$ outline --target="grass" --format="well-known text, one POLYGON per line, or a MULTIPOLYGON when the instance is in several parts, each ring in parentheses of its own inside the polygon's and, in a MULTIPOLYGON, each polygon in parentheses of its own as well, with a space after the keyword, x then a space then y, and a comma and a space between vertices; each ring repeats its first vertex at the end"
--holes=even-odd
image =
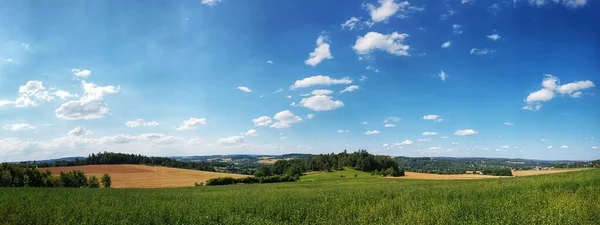
POLYGON ((600 170, 594 169, 569 173, 525 177, 478 180, 433 181, 372 178, 363 177, 353 178, 354 172, 341 172, 353 174, 344 180, 339 177, 339 173, 307 175, 312 181, 284 183, 161 189, 64 189, 8 188, 0 189, 0 224, 600 224, 600 170))
POLYGON ((379 178, 375 176, 371 176, 371 174, 366 172, 356 170, 347 168, 348 169, 346 169, 342 171, 324 172, 312 172, 306 175, 302 176, 301 177, 300 181, 314 181, 329 180, 352 179, 372 179, 379 178), (354 177, 356 173, 357 177, 354 177), (344 178, 340 177, 344 175, 344 178))

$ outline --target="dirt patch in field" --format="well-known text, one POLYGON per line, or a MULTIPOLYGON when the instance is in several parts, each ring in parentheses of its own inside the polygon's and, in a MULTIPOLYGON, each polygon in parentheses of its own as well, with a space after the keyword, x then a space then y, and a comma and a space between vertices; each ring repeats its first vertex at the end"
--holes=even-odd
MULTIPOLYGON (((65 167, 53 167, 49 168, 54 175, 58 175, 62 171, 66 172, 74 170, 83 170, 88 176, 92 175, 99 178, 105 173, 110 174, 112 181, 112 187, 117 188, 160 188, 179 187, 194 186, 194 182, 204 182, 210 178, 223 177, 231 177, 238 178, 247 177, 248 175, 202 171, 173 168, 159 166, 129 165, 93 165, 65 167)), ((40 171, 45 171, 47 168, 40 168, 40 171)))
MULTIPOLYGON (((511 176, 495 176, 472 174, 451 174, 447 175, 437 174, 422 173, 412 172, 405 172, 405 176, 401 177, 391 177, 389 178, 412 179, 435 180, 466 180, 479 179, 502 178, 511 178, 511 176)), ((559 173, 570 172, 584 170, 585 168, 579 169, 567 169, 545 170, 535 170, 517 171, 513 171, 513 177, 528 176, 559 173)))
POLYGON ((260 157, 258 161, 259 164, 265 164, 269 165, 273 164, 279 160, 280 159, 275 159, 271 157, 260 157))

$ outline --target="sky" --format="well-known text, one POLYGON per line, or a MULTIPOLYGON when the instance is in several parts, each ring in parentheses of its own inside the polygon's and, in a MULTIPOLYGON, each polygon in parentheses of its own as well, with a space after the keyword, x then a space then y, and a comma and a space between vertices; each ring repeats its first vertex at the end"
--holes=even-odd
POLYGON ((283 0, 96 1, 82 0, 50 1, 0 1, 0 161, 37 160, 73 156, 86 156, 93 152, 108 151, 160 156, 240 154, 326 153, 366 149, 375 154, 418 157, 433 156, 587 160, 600 159, 600 97, 596 86, 600 81, 600 6, 588 0, 456 0, 434 1, 368 0, 363 1, 283 0))

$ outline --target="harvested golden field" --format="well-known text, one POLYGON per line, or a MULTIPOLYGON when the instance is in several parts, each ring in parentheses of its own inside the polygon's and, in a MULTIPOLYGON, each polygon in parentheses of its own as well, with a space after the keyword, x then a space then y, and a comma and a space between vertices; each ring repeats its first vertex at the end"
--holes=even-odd
POLYGON ((273 164, 279 160, 280 159, 275 159, 271 157, 260 157, 258 163, 261 164, 266 164, 268 165, 273 164))
MULTIPOLYGON (((451 174, 447 175, 412 172, 405 172, 405 176, 401 177, 392 177, 390 178, 407 179, 413 179, 436 180, 467 180, 478 179, 503 178, 510 178, 510 176, 495 176, 472 174, 451 174)), ((559 173, 578 171, 588 169, 586 168, 581 168, 577 169, 566 169, 544 170, 533 170, 517 171, 513 171, 513 177, 528 176, 559 173)))
POLYGON ((88 176, 92 175, 100 178, 104 173, 108 173, 112 179, 112 187, 117 188, 160 188, 179 187, 194 186, 195 182, 204 182, 210 178, 221 177, 232 177, 236 178, 247 177, 248 175, 202 171, 173 168, 158 166, 134 165, 123 164, 125 165, 92 165, 80 166, 62 167, 40 168, 40 171, 44 171, 49 168, 54 175, 58 175, 62 171, 83 170, 88 176))

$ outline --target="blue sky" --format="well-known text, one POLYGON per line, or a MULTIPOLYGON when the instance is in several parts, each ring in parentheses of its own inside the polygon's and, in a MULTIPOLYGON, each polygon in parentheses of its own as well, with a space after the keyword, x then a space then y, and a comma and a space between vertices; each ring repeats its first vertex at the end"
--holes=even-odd
POLYGON ((400 156, 509 157, 541 159, 577 159, 588 160, 600 158, 600 100, 596 85, 600 80, 600 31, 594 21, 600 21, 599 6, 588 0, 486 1, 481 0, 425 1, 376 0, 360 1, 279 1, 205 0, 183 1, 1 1, 0 12, 0 162, 87 155, 92 152, 109 151, 165 156, 246 153, 261 154, 338 152, 342 150, 367 149, 373 153, 400 156))

